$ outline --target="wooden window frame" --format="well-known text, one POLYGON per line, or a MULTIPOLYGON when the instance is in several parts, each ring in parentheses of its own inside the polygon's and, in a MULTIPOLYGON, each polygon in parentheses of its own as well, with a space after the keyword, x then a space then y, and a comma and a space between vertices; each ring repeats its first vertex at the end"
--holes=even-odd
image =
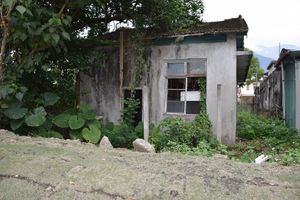
POLYGON ((186 98, 187 96, 188 82, 188 78, 192 78, 194 77, 199 78, 208 76, 207 75, 207 59, 203 58, 197 58, 193 59, 175 60, 166 60, 166 76, 165 76, 167 84, 166 83, 166 87, 167 93, 166 91, 165 110, 165 114, 170 115, 197 115, 195 114, 187 114, 186 112, 187 106, 187 102, 186 98), (168 96, 169 90, 177 91, 181 91, 184 89, 169 89, 168 86, 168 79, 185 79, 185 86, 184 90, 185 94, 184 107, 184 111, 183 113, 179 112, 167 112, 168 100, 168 96), (191 62, 199 62, 201 61, 205 63, 205 73, 197 74, 188 74, 188 63, 191 62), (179 63, 183 63, 184 65, 184 74, 180 75, 168 75, 167 72, 169 63, 170 64, 174 63, 173 64, 179 63))

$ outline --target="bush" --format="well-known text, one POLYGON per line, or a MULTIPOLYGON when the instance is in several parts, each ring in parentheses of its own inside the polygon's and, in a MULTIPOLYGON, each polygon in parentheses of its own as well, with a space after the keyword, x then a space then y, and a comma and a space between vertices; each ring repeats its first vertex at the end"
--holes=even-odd
POLYGON ((135 127, 131 126, 124 122, 122 122, 119 124, 114 125, 114 124, 110 122, 102 125, 102 131, 103 135, 107 136, 114 147, 125 148, 133 148, 132 143, 135 139, 139 138, 143 138, 143 125, 141 122, 135 127))
POLYGON ((266 118, 261 116, 257 116, 249 112, 242 111, 237 113, 237 136, 241 138, 249 140, 267 138, 276 138, 280 140, 286 140, 286 139, 290 140, 290 137, 296 137, 297 139, 297 130, 289 128, 285 125, 283 121, 277 118, 266 118))
POLYGON ((0 85, 0 128, 9 129, 17 133, 22 134, 26 133, 29 135, 36 136, 55 137, 62 138, 62 135, 57 132, 51 131, 52 125, 51 120, 52 114, 50 111, 53 107, 61 99, 56 94, 51 92, 37 93, 28 90, 28 88, 13 82, 7 82, 0 85))
POLYGON ((285 125, 283 121, 277 118, 266 118, 262 116, 257 116, 248 112, 242 111, 238 112, 237 119, 237 135, 240 140, 237 144, 229 148, 229 155, 230 157, 239 159, 246 162, 253 162, 255 158, 262 154, 270 156, 270 161, 278 162, 285 165, 296 164, 300 164, 300 138, 297 130, 289 128, 285 125))
POLYGON ((209 120, 208 115, 204 113, 199 113, 196 117, 194 121, 190 122, 184 120, 180 118, 167 118, 161 121, 161 123, 156 127, 151 126, 150 131, 150 142, 154 145, 157 152, 164 151, 169 151, 178 152, 195 155, 211 155, 215 153, 223 153, 224 145, 221 146, 212 133, 211 124, 209 120), (223 149, 222 151, 220 150, 218 149, 223 149))

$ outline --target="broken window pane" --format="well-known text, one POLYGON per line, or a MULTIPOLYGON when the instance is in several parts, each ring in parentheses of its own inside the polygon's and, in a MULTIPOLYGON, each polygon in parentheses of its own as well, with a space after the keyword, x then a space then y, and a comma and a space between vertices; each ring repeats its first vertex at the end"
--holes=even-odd
POLYGON ((187 72, 188 74, 193 75, 206 74, 206 60, 200 60, 202 61, 199 61, 195 62, 197 61, 189 62, 187 64, 187 72))
POLYGON ((178 113, 183 113, 184 111, 184 102, 182 101, 168 101, 167 104, 167 112, 178 113))
POLYGON ((168 89, 185 89, 185 79, 168 79, 168 89))
POLYGON ((168 100, 179 101, 181 100, 180 96, 181 98, 181 93, 185 91, 183 90, 169 90, 168 93, 168 100))
POLYGON ((200 111, 200 102, 198 101, 187 101, 186 106, 186 113, 189 114, 198 114, 200 111))
POLYGON ((167 75, 184 75, 185 73, 184 67, 184 63, 169 63, 168 66, 167 71, 167 75))
POLYGON ((200 87, 199 89, 198 79, 200 78, 196 77, 191 77, 189 78, 188 79, 188 85, 187 90, 190 91, 199 91, 200 87))

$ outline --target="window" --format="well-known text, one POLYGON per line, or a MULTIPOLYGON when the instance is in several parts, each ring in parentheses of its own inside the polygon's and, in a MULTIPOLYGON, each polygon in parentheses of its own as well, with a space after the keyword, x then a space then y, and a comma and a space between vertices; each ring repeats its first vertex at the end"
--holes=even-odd
POLYGON ((196 60, 185 61, 179 62, 172 62, 168 63, 167 68, 168 89, 167 100, 167 112, 170 113, 195 114, 199 113, 200 109, 200 101, 201 95, 199 89, 198 82, 198 78, 206 76, 206 59, 198 59, 196 60))

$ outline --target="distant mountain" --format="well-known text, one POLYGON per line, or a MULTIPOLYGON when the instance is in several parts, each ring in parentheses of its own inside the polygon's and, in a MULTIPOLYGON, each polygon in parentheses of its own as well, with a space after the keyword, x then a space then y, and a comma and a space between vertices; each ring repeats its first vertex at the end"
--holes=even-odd
POLYGON ((266 57, 259 54, 254 53, 254 56, 258 58, 260 65, 260 67, 264 69, 266 71, 268 66, 272 60, 275 60, 269 57, 266 57))
POLYGON ((280 44, 280 48, 278 44, 278 46, 269 47, 263 46, 257 46, 253 49, 254 53, 254 57, 255 56, 259 59, 260 65, 266 72, 267 67, 272 60, 277 60, 279 56, 279 52, 280 52, 282 48, 290 49, 295 50, 300 50, 300 46, 287 44, 280 44))

